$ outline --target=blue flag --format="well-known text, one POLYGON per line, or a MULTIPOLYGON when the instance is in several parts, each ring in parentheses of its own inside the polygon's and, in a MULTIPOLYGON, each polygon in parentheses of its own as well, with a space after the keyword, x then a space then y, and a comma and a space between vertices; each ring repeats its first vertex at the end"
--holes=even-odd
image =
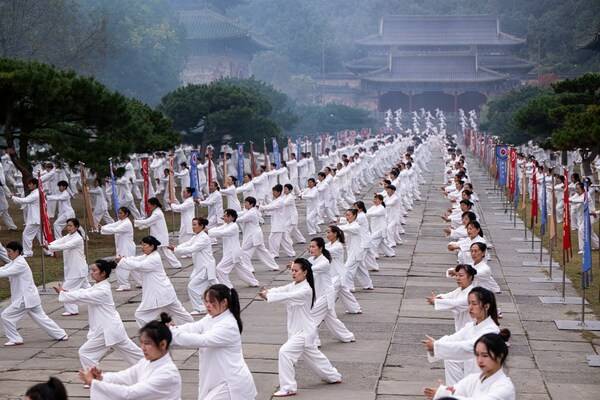
POLYGON ((543 179, 541 185, 542 192, 541 217, 541 224, 540 231, 542 236, 545 234, 547 222, 547 198, 546 181, 546 177, 544 174, 543 179))
POLYGON ((119 205, 118 194, 116 186, 116 180, 114 175, 113 168, 112 160, 110 160, 109 163, 110 177, 111 181, 112 197, 111 195, 114 211, 115 211, 115 215, 118 215, 119 205))
POLYGON ((238 185, 240 185, 243 183, 244 169, 244 157, 243 144, 239 143, 238 142, 237 149, 237 154, 238 160, 237 165, 237 169, 238 185))
POLYGON ((588 288, 591 282, 592 255, 591 250, 591 240, 592 228, 590 216, 589 196, 586 187, 586 191, 584 195, 583 212, 584 233, 583 234, 583 249, 582 272, 582 288, 588 288))
POLYGON ((274 160, 273 161, 276 165, 277 170, 281 167, 281 156, 276 138, 274 137, 272 138, 272 142, 274 157, 273 155, 274 160))
POLYGON ((518 207, 520 199, 520 183, 519 172, 518 169, 515 173, 515 190, 513 202, 514 204, 515 211, 518 207))
POLYGON ((508 145, 496 145, 496 162, 498 174, 498 184, 501 186, 506 186, 507 180, 507 172, 508 150, 508 145))
POLYGON ((199 195, 198 174, 197 166, 198 154, 197 151, 192 151, 190 158, 190 187, 195 189, 193 197, 198 199, 199 195))

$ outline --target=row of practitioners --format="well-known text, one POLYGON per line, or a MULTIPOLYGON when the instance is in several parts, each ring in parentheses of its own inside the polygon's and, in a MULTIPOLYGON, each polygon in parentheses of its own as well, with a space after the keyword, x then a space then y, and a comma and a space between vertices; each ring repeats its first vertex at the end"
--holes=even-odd
MULTIPOLYGON (((432 292, 425 300, 437 310, 451 312, 454 318, 454 332, 437 339, 427 335, 422 341, 429 362, 444 361, 445 384, 424 389, 424 394, 430 399, 452 398, 457 399, 485 399, 512 400, 516 398, 514 385, 503 369, 508 353, 507 341, 510 337, 510 330, 500 328, 501 315, 496 302, 495 293, 500 293, 500 288, 492 276, 492 272, 486 260, 488 247, 476 214, 471 208, 473 204, 470 199, 477 199, 472 185, 464 187, 469 182, 466 161, 459 153, 452 155, 444 153, 447 166, 444 173, 449 179, 448 185, 442 188, 443 195, 451 201, 451 207, 442 217, 452 224, 444 232, 455 241, 448 243, 448 250, 457 253, 457 265, 445 271, 446 276, 455 280, 457 288, 451 292, 443 293, 432 292), (460 215, 460 226, 455 225, 453 213, 460 215), (468 190, 468 200, 465 194, 468 190)), ((454 147, 449 147, 448 152, 454 153, 454 147)))

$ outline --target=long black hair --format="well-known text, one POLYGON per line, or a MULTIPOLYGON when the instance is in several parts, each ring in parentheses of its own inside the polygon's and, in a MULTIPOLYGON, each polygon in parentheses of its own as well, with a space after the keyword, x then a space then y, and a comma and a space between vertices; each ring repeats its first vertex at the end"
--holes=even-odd
POLYGON ((167 342, 167 350, 172 340, 172 334, 170 329, 168 325, 172 320, 170 316, 165 312, 160 313, 160 320, 154 320, 149 322, 143 327, 139 331, 140 336, 144 334, 151 339, 154 344, 158 347, 163 340, 167 342))
POLYGON ((508 330, 503 330, 498 334, 494 333, 490 333, 483 335, 478 339, 476 341, 473 348, 475 353, 478 343, 482 343, 486 346, 487 352, 491 358, 497 362, 499 358, 500 365, 503 365, 508 355, 508 347, 506 343, 508 339, 505 335, 504 331, 508 330))
POLYGON ((148 199, 148 204, 152 205, 162 210, 162 203, 156 197, 152 197, 148 199))
MULTIPOLYGON (((469 291, 469 297, 472 293, 475 297, 476 296, 482 307, 485 309, 485 306, 488 305, 487 314, 499 327, 500 324, 498 318, 498 312, 497 305, 494 293, 489 290, 479 286, 478 286, 469 291)), ((510 331, 507 329, 502 329, 501 332, 507 339, 510 338, 510 331)))
POLYGON ((160 245, 161 245, 160 241, 153 236, 149 235, 150 236, 143 237, 141 240, 142 243, 148 244, 153 246, 154 248, 153 252, 154 251, 157 250, 160 245))
POLYGON ((336 237, 339 242, 343 244, 345 244, 345 236, 343 231, 336 225, 329 225, 329 229, 336 234, 336 237))
POLYGON ((209 287, 204 293, 204 299, 211 301, 215 300, 219 303, 227 299, 229 310, 235 318, 239 329, 240 335, 243 330, 243 324, 241 318, 241 310, 238 293, 234 288, 229 289, 226 285, 220 284, 216 284, 209 287))
POLYGON ((357 201, 355 202, 354 202, 353 206, 357 208, 358 210, 366 213, 367 212, 366 207, 363 201, 357 201))
POLYGON ((480 224, 478 221, 472 221, 467 224, 467 228, 470 224, 472 226, 479 231, 479 236, 484 237, 484 234, 480 224))
POLYGON ((76 218, 68 218, 66 221, 67 225, 70 222, 74 225, 77 230, 77 232, 85 241, 85 238, 80 229, 80 221, 76 218))
POLYGON ((321 251, 323 256, 328 259, 330 263, 332 259, 330 252, 325 248, 325 242, 323 238, 319 237, 315 237, 311 239, 311 242, 314 242, 321 251))
POLYGON ((47 382, 37 384, 29 388, 25 394, 29 399, 34 400, 67 400, 68 398, 66 389, 62 382, 58 378, 54 377, 50 377, 47 382))
POLYGON ((105 275, 105 279, 108 279, 113 269, 115 269, 117 265, 115 261, 108 261, 103 259, 99 259, 94 262, 94 263, 98 269, 104 273, 105 275))
POLYGON ((312 269, 312 265, 307 259, 303 258, 296 258, 293 263, 299 265, 302 270, 306 272, 306 279, 310 286, 312 290, 312 294, 311 309, 313 306, 316 298, 315 289, 314 278, 312 269))

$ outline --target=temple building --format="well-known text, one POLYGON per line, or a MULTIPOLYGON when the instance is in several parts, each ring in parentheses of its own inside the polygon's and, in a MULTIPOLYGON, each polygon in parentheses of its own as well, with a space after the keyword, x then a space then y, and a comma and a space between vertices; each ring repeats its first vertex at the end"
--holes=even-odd
POLYGON ((222 11, 206 2, 201 1, 171 0, 178 14, 180 22, 185 31, 186 64, 181 75, 182 84, 204 84, 223 78, 247 78, 251 76, 250 63, 254 54, 272 48, 270 44, 251 34, 251 32, 232 19, 223 14, 222 11))
POLYGON ((525 44, 525 40, 502 32, 498 18, 490 16, 384 16, 380 21, 378 32, 355 42, 366 53, 366 57, 344 63, 346 73, 327 74, 317 77, 321 103, 333 102, 380 111, 401 108, 405 110, 413 110, 423 107, 429 109, 439 108, 451 112, 459 108, 468 109, 479 108, 490 95, 498 94, 518 85, 534 67, 531 62, 511 55, 525 44))

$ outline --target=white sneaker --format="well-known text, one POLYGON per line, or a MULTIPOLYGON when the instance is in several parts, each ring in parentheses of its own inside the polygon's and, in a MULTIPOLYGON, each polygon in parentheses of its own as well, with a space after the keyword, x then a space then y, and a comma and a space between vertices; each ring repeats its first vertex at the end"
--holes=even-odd
POLYGON ((128 285, 120 285, 115 291, 119 292, 126 291, 130 291, 131 289, 132 288, 128 285))
POLYGON ((207 313, 207 311, 206 310, 200 311, 194 310, 190 312, 190 315, 195 316, 199 316, 207 313))
POLYGON ((23 342, 15 342, 9 341, 5 343, 4 342, 4 346, 8 347, 12 346, 16 346, 23 345, 23 342))
POLYGON ((273 397, 285 397, 294 396, 298 393, 292 391, 278 390, 273 395, 273 397))
POLYGON ((78 315, 78 313, 74 313, 64 312, 60 315, 67 317, 65 316, 73 316, 78 315))

